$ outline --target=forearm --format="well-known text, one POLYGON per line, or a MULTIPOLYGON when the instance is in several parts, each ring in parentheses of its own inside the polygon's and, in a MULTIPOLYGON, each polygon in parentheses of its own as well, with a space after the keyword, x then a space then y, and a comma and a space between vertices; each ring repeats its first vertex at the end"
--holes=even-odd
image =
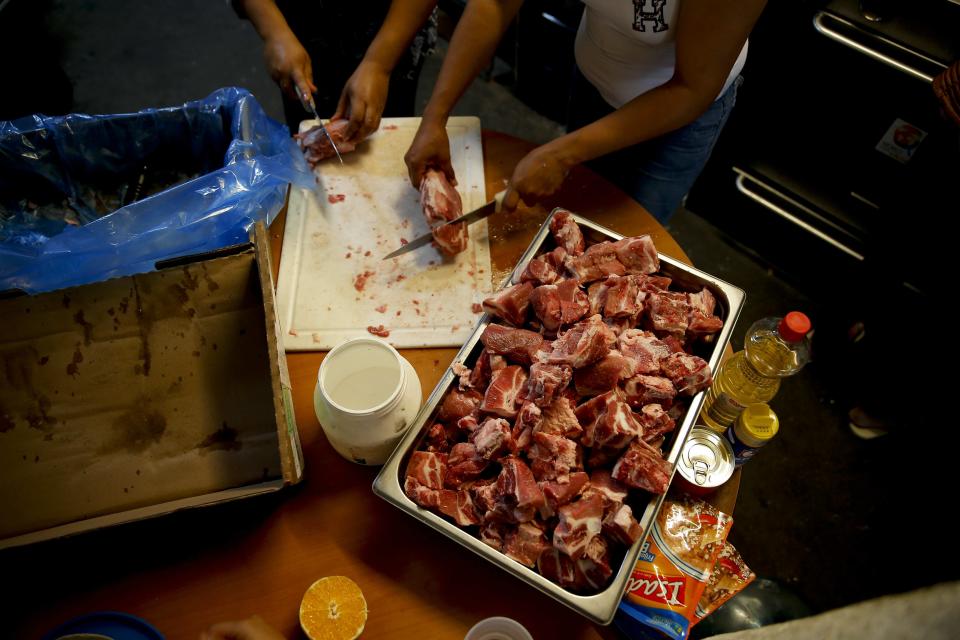
POLYGON ((375 64, 388 73, 391 72, 409 46, 414 37, 426 21, 436 5, 438 0, 393 0, 383 24, 365 54, 363 62, 375 64))
POLYGON ((678 83, 668 83, 635 98, 616 111, 590 124, 572 132, 554 141, 561 161, 568 166, 579 164, 627 147, 655 138, 693 122, 709 107, 713 96, 678 83))
POLYGON ((445 122, 457 102, 472 81, 487 64, 492 56, 501 37, 522 4, 522 0, 470 0, 456 29, 433 92, 423 115, 424 120, 440 122, 445 122))
POLYGON ((240 0, 240 4, 255 29, 264 41, 286 36, 295 37, 286 20, 273 0, 240 0))

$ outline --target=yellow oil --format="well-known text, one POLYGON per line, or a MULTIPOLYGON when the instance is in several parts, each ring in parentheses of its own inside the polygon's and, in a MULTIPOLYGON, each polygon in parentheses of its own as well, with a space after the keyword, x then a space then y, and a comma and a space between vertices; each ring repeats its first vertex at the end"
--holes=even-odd
POLYGON ((701 421, 711 429, 722 433, 734 422, 747 405, 762 402, 767 403, 776 395, 780 386, 780 378, 796 372, 803 364, 799 362, 797 353, 774 332, 762 332, 750 336, 745 350, 736 353, 722 365, 709 390, 700 414, 701 421))

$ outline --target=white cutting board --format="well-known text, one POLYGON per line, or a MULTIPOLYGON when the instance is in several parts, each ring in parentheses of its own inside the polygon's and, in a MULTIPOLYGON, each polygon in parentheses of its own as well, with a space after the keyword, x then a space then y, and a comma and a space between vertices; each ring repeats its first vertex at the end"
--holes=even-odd
MULTIPOLYGON (((343 155, 343 166, 334 158, 322 162, 314 172, 318 181, 316 192, 294 187, 290 195, 279 272, 277 298, 286 350, 328 350, 348 338, 370 335, 366 327, 382 325, 390 333, 386 340, 397 347, 460 346, 470 333, 480 313, 472 309, 490 292, 491 272, 486 220, 470 225, 468 249, 446 261, 432 244, 387 261, 381 258, 401 245, 401 238, 411 240, 429 230, 421 208, 418 191, 411 186, 403 158, 420 123, 420 118, 383 118, 379 129, 353 151, 343 155), (359 291, 356 279, 370 272, 359 291)), ((484 204, 485 192, 480 122, 476 117, 451 117, 447 125, 452 161, 465 213, 484 204)), ((301 131, 312 126, 315 120, 301 122, 301 131)))

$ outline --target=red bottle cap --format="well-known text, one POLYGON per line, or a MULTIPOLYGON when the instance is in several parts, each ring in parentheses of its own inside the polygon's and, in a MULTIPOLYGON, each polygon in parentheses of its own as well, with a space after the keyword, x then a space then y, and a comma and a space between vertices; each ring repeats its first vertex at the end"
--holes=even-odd
POLYGON ((795 343, 801 341, 811 329, 812 325, 810 320, 803 312, 793 311, 787 314, 781 321, 778 327, 778 331, 781 337, 788 343, 795 343))

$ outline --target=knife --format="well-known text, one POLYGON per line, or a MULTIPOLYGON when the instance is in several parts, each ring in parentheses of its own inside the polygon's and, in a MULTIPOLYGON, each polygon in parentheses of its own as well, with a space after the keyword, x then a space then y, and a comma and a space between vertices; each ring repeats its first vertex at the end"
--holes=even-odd
POLYGON ((338 149, 329 132, 318 115, 313 98, 309 93, 298 88, 298 95, 303 108, 312 114, 317 121, 321 129, 328 139, 336 154, 341 164, 344 164, 338 149))
MULTIPOLYGON (((434 230, 449 225, 464 223, 468 225, 479 220, 487 217, 500 210, 501 204, 506 193, 505 189, 496 194, 491 201, 476 209, 435 227, 434 230)), ((384 260, 396 257, 408 252, 416 249, 430 242, 433 238, 432 230, 420 236, 387 255, 382 258, 384 260)))

